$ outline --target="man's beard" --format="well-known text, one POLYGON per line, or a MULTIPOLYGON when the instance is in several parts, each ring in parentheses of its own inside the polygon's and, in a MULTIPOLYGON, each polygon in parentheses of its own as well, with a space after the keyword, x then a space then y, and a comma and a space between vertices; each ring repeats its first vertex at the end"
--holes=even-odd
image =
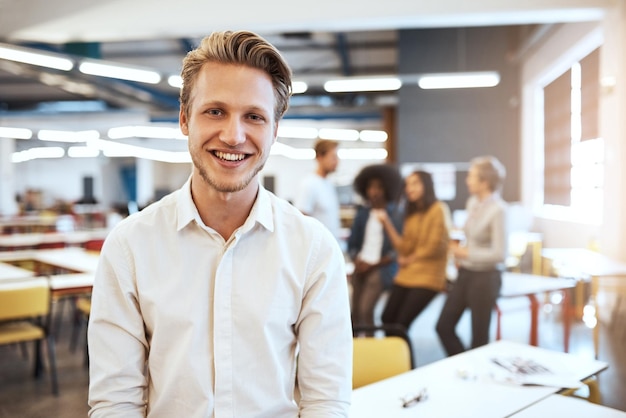
POLYGON ((212 178, 206 170, 192 154, 192 160, 200 175, 204 182, 216 191, 224 193, 232 193, 240 191, 246 188, 250 183, 263 168, 266 162, 267 158, 261 162, 258 166, 253 169, 248 176, 238 183, 228 183, 226 182, 218 183, 215 178, 212 178))

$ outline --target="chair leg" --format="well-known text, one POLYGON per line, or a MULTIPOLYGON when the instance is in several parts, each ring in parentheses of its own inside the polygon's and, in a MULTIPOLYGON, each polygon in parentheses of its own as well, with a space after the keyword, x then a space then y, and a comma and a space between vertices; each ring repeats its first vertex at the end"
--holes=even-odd
POLYGON ((43 340, 36 340, 34 343, 34 356, 35 360, 34 367, 34 377, 37 378, 42 374, 43 370, 42 352, 41 341, 43 340))
POLYGON ((85 317, 85 319, 82 319, 87 322, 85 327, 85 331, 84 336, 85 334, 84 351, 84 364, 85 368, 89 368, 89 359, 88 340, 87 329, 88 325, 88 321, 85 317))
POLYGON ((602 399, 597 378, 591 378, 583 382, 587 385, 589 392, 588 401, 597 404, 602 404, 602 399))
POLYGON ((70 340, 70 352, 75 352, 78 342, 79 335, 82 327, 83 320, 79 311, 74 307, 72 317, 72 322, 73 322, 71 335, 70 340))
POLYGON ((47 338, 47 344, 48 358, 50 373, 52 392, 55 396, 59 396, 58 381, 56 362, 56 358, 54 342, 54 337, 50 335, 47 338))
POLYGON ((22 356, 24 360, 28 359, 28 351, 27 347, 26 342, 22 342, 20 343, 19 343, 22 354, 22 356))

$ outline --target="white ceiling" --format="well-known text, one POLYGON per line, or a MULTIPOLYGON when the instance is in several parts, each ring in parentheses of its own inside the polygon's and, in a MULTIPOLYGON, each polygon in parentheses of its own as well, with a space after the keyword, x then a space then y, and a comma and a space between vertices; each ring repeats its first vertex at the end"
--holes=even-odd
POLYGON ((267 0, 263 2, 242 1, 216 2, 192 0, 65 0, 61 1, 41 0, 1 0, 0 5, 0 38, 13 41, 22 40, 57 43, 81 41, 95 42, 200 37, 213 30, 244 29, 265 33, 314 31, 348 31, 435 27, 478 26, 558 22, 588 20, 601 17, 603 9, 612 6, 612 0, 437 0, 388 0, 384 1, 324 0, 307 1, 267 0))

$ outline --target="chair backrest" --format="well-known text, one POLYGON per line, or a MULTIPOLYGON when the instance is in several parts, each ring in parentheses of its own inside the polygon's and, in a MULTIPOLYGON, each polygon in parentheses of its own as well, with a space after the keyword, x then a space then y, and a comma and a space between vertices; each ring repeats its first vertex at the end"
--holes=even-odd
POLYGON ((359 332, 366 329, 355 329, 355 336, 353 340, 353 389, 409 371, 414 367, 412 348, 410 341, 402 329, 393 329, 393 335, 376 336, 376 331, 391 331, 385 327, 368 327, 366 331, 374 331, 374 336, 357 336, 359 332))
POLYGON ((7 284, 3 284, 0 288, 0 321, 43 316, 48 314, 50 307, 50 289, 47 279, 33 279, 7 284))

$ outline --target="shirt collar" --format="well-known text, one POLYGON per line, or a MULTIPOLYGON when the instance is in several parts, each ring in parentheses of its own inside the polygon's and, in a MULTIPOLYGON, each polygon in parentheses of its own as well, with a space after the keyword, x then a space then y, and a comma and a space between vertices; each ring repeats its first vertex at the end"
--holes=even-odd
MULTIPOLYGON (((247 220, 245 222, 242 229, 246 231, 252 228, 257 222, 269 231, 274 231, 273 210, 269 192, 260 184, 257 196, 247 220)), ((181 230, 194 220, 200 225, 203 224, 191 195, 191 175, 179 191, 177 199, 178 206, 177 225, 177 230, 181 230)))

